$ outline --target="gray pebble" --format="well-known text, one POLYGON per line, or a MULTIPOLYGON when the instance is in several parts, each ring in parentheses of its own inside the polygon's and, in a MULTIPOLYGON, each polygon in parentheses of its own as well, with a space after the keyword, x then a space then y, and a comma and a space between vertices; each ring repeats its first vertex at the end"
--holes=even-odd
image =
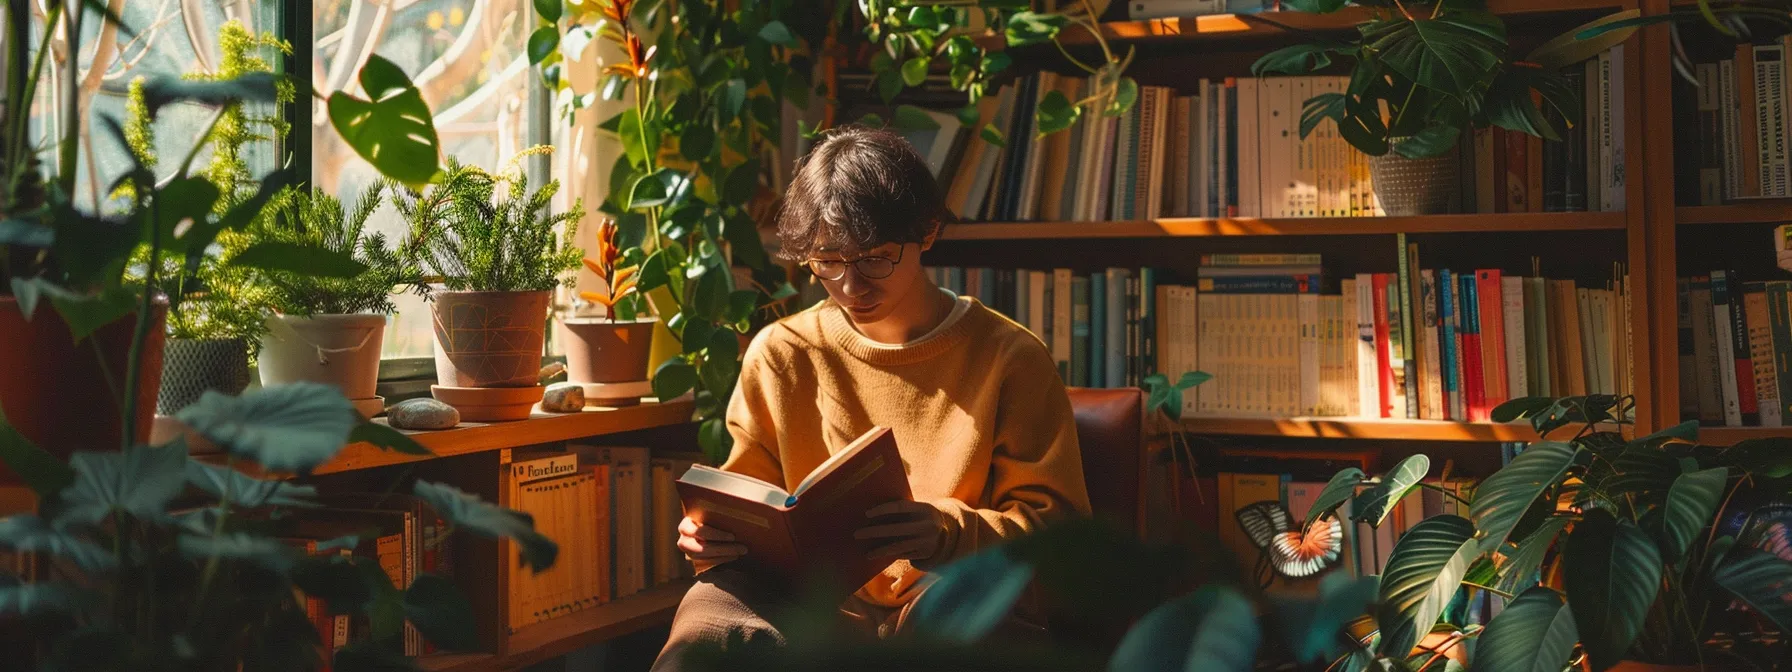
POLYGON ((546 388, 541 404, 541 409, 545 412, 569 413, 582 411, 586 404, 583 384, 564 382, 551 385, 546 388))
POLYGON ((422 430, 449 429, 460 423, 460 414, 453 406, 431 398, 417 398, 398 403, 387 410, 388 423, 394 428, 422 430))

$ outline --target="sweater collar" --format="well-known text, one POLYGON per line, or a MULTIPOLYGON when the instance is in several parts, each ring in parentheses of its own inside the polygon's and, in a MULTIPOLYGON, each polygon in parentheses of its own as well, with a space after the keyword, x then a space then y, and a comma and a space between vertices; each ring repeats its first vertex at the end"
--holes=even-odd
POLYGON ((972 323, 986 318, 987 310, 974 298, 969 298, 971 305, 965 314, 945 329, 918 342, 897 346, 875 343, 856 329, 841 307, 829 299, 816 307, 823 332, 837 346, 858 358, 874 365, 894 365, 909 364, 926 360, 948 351, 959 348, 972 330, 972 323))

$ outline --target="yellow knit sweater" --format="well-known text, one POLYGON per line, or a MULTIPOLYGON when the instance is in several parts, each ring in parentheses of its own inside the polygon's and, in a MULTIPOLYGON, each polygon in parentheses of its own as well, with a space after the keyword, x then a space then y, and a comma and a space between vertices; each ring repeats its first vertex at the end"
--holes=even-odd
POLYGON ((726 419, 736 446, 723 468, 792 488, 832 453, 875 426, 893 427, 915 500, 931 503, 945 514, 940 552, 923 562, 898 561, 861 588, 857 596, 875 605, 895 608, 915 598, 922 571, 1033 531, 1050 519, 1090 512, 1072 411, 1055 365, 1041 342, 1027 330, 970 298, 971 304, 960 319, 921 341, 897 347, 878 345, 860 334, 838 306, 829 300, 763 329, 748 348, 726 419))

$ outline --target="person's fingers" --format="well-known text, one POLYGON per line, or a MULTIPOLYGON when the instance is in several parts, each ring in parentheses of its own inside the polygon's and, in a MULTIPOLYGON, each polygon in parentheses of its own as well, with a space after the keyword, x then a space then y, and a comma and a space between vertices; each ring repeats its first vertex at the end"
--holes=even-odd
POLYGON ((691 555, 693 560, 717 561, 719 562, 733 560, 744 556, 747 552, 747 546, 736 543, 714 543, 704 545, 702 553, 691 555))
POLYGON ((907 539, 886 545, 872 551, 868 554, 870 558, 879 560, 884 559, 911 559, 919 557, 921 551, 926 543, 924 539, 907 539))
POLYGON ((937 533, 937 528, 932 521, 909 521, 867 526, 856 531, 854 535, 856 539, 874 539, 904 537, 920 537, 937 533))
POLYGON ((700 525, 689 516, 683 518, 678 527, 678 532, 684 536, 695 536, 700 525))
POLYGON ((868 519, 882 516, 918 512, 924 510, 920 507, 928 507, 929 505, 909 500, 895 500, 874 507, 866 512, 868 519))
POLYGON ((695 556, 704 552, 705 545, 700 540, 690 535, 681 535, 677 543, 677 547, 688 556, 695 556))
POLYGON ((736 540, 735 536, 728 532, 711 526, 699 525, 693 535, 706 541, 727 542, 732 542, 736 540))

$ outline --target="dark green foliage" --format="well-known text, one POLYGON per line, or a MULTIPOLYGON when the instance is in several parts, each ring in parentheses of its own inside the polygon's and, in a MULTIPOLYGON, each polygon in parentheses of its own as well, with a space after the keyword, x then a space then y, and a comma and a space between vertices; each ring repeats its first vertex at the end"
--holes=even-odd
POLYGON ((350 278, 320 277, 295 270, 259 272, 258 280, 266 289, 269 306, 280 314, 301 315, 368 313, 389 314, 397 310, 389 297, 395 286, 413 281, 422 274, 390 248, 383 234, 365 231, 368 219, 382 202, 383 184, 367 188, 349 210, 340 200, 326 193, 307 189, 289 188, 276 195, 251 230, 256 241, 290 243, 328 250, 362 263, 367 270, 350 278))
POLYGON ((583 252, 571 243, 584 210, 580 203, 563 213, 549 213, 549 207, 560 186, 558 180, 532 191, 518 170, 495 174, 476 167, 463 165, 450 156, 440 179, 420 192, 389 181, 395 204, 411 225, 411 239, 402 248, 403 253, 453 291, 536 291, 571 285, 573 277, 569 272, 579 267, 583 252))

